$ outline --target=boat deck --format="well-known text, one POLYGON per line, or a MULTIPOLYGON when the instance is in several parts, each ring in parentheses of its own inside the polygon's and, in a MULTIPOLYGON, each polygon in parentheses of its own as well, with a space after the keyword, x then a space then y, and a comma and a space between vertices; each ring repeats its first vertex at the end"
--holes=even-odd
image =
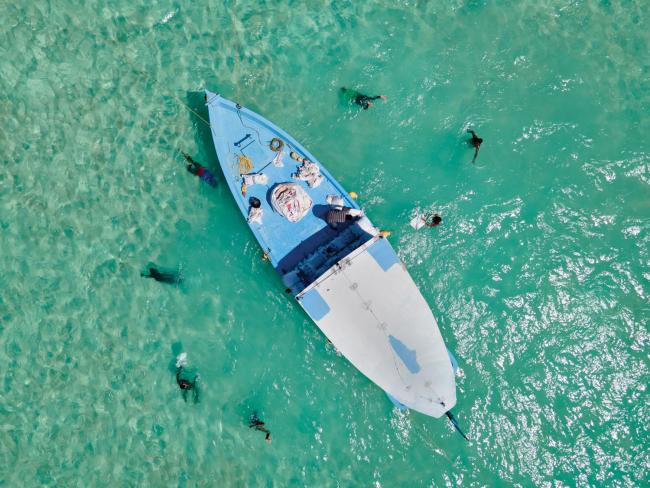
POLYGON ((262 224, 251 223, 250 227, 261 246, 268 254, 272 264, 282 276, 294 271, 299 274, 301 283, 293 282, 288 285, 297 292, 309 283, 331 261, 335 261, 344 251, 349 252, 372 237, 356 225, 345 225, 333 230, 324 219, 330 207, 326 200, 329 195, 339 196, 349 208, 359 208, 356 203, 320 163, 316 158, 287 133, 264 118, 216 94, 206 91, 206 99, 215 145, 218 155, 227 155, 219 161, 228 184, 243 215, 248 218, 250 196, 261 200, 263 212, 262 224), (297 183, 304 189, 313 201, 312 207, 302 219, 294 224, 273 209, 270 199, 271 190, 275 185, 286 182, 297 183), (317 164, 324 179, 317 187, 312 188, 305 182, 292 177, 301 163, 290 157, 291 151, 317 164), (269 178, 267 183, 246 186, 246 195, 241 194, 242 178, 239 156, 247 156, 251 160, 253 167, 248 174, 263 173, 269 178), (279 158, 283 166, 277 166, 273 161, 279 154, 271 150, 270 143, 274 137, 283 141, 284 145, 279 158), (328 259, 324 259, 319 249, 327 243, 334 243, 334 248, 330 247, 328 259))

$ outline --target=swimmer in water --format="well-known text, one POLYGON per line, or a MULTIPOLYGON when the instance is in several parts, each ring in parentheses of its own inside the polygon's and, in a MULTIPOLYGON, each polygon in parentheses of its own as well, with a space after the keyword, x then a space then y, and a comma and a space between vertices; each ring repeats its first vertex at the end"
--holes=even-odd
POLYGON ((424 215, 420 215, 418 211, 418 214, 410 221, 410 225, 417 230, 425 226, 430 227, 430 228, 439 226, 442 222, 442 218, 436 213, 429 213, 424 215))
POLYGON ((386 100, 386 97, 383 95, 372 96, 368 96, 354 90, 349 90, 344 87, 340 89, 343 93, 347 93, 351 101, 356 104, 360 106, 365 110, 375 105, 371 101, 378 99, 386 100))
POLYGON ((254 428, 254 429, 265 433, 265 439, 267 443, 271 443, 271 434, 269 430, 265 428, 265 423, 258 418, 257 412, 254 412, 252 416, 250 417, 249 422, 249 428, 254 428))
POLYGON ((183 371, 186 364, 187 353, 182 353, 177 357, 176 368, 176 380, 179 387, 182 391, 182 395, 185 402, 187 402, 187 392, 192 389, 194 403, 198 403, 199 399, 199 392, 196 384, 200 376, 199 374, 195 374, 193 380, 191 381, 183 377, 183 371))
POLYGON ((480 147, 483 142, 483 139, 478 137, 474 131, 470 129, 469 128, 466 132, 471 133, 472 137, 471 140, 467 141, 475 148, 474 158, 473 156, 472 164, 474 164, 479 152, 480 147))
POLYGON ((170 284, 178 284, 182 283, 182 278, 178 273, 168 272, 162 272, 153 267, 148 268, 149 274, 141 273, 141 277, 151 278, 159 282, 170 284))
POLYGON ((210 172, 203 166, 193 160, 191 156, 184 152, 182 152, 183 155, 188 162, 187 169, 189 172, 199 177, 199 178, 213 187, 217 187, 217 181, 214 175, 210 172))
POLYGON ((428 227, 434 227, 438 226, 442 222, 442 218, 437 214, 433 214, 435 215, 429 215, 425 220, 425 225, 428 227))

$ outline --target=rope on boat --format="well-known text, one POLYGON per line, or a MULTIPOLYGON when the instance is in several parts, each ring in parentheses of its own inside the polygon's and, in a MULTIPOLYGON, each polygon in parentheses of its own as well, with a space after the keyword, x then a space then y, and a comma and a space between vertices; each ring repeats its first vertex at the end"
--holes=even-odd
POLYGON ((247 156, 242 154, 238 156, 239 168, 239 172, 241 175, 245 175, 250 173, 253 169, 253 165, 252 160, 247 156))
POLYGON ((276 137, 270 140, 269 147, 271 151, 279 153, 282 149, 284 146, 284 142, 280 139, 276 137))

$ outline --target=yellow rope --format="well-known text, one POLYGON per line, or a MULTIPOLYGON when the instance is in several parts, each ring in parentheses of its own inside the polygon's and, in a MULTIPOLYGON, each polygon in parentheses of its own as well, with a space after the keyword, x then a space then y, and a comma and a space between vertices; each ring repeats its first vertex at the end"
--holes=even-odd
POLYGON ((253 164, 251 159, 247 156, 242 154, 238 156, 239 162, 239 173, 243 175, 247 174, 251 172, 253 168, 253 164))

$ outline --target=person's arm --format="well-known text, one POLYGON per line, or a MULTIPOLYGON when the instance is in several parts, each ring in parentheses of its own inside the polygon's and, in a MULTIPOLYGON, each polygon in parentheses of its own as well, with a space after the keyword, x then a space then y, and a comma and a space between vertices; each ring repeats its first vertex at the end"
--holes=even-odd
POLYGON ((199 171, 200 165, 197 164, 199 163, 194 162, 187 164, 187 171, 196 176, 199 171))
POLYGON ((181 152, 186 160, 191 164, 197 164, 190 155, 186 153, 183 151, 181 151, 181 152))

